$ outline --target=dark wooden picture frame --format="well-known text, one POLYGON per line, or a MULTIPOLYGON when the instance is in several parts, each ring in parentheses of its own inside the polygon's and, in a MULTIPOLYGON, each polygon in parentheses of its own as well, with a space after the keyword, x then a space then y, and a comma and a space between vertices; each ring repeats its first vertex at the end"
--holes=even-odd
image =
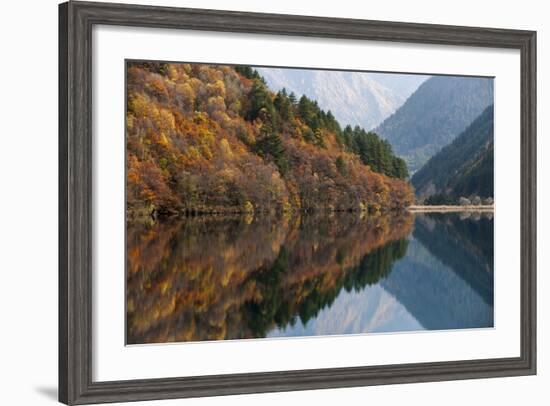
POLYGON ((463 379, 529 375, 536 374, 536 32, 528 31, 404 23, 191 9, 80 2, 69 2, 59 5, 59 401, 68 404, 79 404, 239 394, 463 379), (92 28, 94 24, 318 37, 517 49, 521 55, 521 333, 521 352, 518 358, 509 358, 307 370, 141 380, 94 382, 92 378, 92 145, 92 28))

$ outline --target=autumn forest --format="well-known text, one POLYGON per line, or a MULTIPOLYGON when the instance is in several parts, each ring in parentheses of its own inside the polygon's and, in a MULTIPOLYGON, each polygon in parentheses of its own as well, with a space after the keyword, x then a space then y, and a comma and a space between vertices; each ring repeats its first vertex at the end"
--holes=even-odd
POLYGON ((299 97, 285 89, 273 92, 254 68, 225 66, 136 62, 127 65, 127 209, 129 217, 151 215, 161 217, 193 213, 225 213, 327 210, 331 211, 362 210, 377 212, 403 208, 412 203, 413 194, 404 160, 394 155, 390 144, 375 134, 358 126, 342 128, 331 112, 322 110, 317 103, 304 95, 299 97))

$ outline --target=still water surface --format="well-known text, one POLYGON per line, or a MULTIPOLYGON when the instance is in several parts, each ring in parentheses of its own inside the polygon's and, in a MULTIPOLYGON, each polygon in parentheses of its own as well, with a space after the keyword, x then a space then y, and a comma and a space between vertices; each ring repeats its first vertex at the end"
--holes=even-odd
POLYGON ((131 225, 127 231, 127 343, 132 344, 250 338, 304 336, 493 327, 493 214, 405 214, 370 217, 354 213, 328 215, 303 215, 299 217, 206 216, 153 225, 131 225))

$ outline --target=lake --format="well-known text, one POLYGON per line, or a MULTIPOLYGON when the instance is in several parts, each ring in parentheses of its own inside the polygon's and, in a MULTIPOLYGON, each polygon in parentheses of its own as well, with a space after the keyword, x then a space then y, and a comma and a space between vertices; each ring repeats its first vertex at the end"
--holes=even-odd
POLYGON ((375 333, 493 327, 493 213, 410 214, 406 213, 371 216, 360 213, 309 214, 281 216, 199 216, 161 223, 127 225, 127 344, 134 344, 256 338, 375 333))

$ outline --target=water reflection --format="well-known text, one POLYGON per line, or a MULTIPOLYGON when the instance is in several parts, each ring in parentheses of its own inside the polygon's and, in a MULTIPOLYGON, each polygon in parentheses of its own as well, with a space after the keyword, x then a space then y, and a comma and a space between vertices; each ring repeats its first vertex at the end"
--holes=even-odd
POLYGON ((334 334, 493 326, 492 218, 462 218, 458 215, 414 216, 408 214, 368 217, 347 213, 331 215, 305 215, 298 217, 198 217, 170 223, 150 225, 133 225, 127 229, 127 340, 128 344, 328 334, 334 334))

